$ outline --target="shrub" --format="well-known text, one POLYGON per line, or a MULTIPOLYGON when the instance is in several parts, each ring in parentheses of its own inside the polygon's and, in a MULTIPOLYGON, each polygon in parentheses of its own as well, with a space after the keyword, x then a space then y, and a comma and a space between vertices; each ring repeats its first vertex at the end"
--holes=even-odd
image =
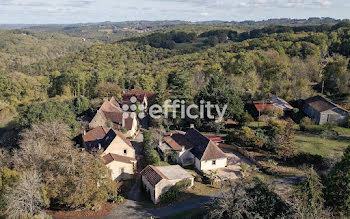
POLYGON ((191 184, 191 180, 187 179, 185 179, 180 181, 170 188, 167 192, 160 196, 160 199, 161 203, 168 204, 173 202, 177 200, 179 192, 180 192, 187 189, 191 184))
POLYGON ((290 162, 296 165, 302 165, 306 164, 307 165, 311 165, 318 169, 325 168, 326 164, 326 163, 325 159, 321 156, 319 155, 315 155, 307 153, 301 152, 303 153, 299 153, 293 157, 290 158, 289 162, 290 162))
POLYGON ((249 170, 249 165, 245 163, 242 163, 241 166, 242 172, 245 173, 249 170))
POLYGON ((143 133, 144 137, 143 146, 143 153, 145 157, 147 164, 152 165, 158 165, 160 162, 160 157, 157 151, 153 148, 152 141, 152 132, 150 131, 144 131, 143 133))
POLYGON ((310 118, 308 117, 304 117, 300 122, 300 129, 301 131, 305 131, 309 129, 310 129, 310 127, 314 124, 310 118))
POLYGON ((229 143, 234 144, 238 144, 245 147, 252 147, 261 148, 264 144, 264 140, 257 136, 254 130, 253 130, 248 127, 242 127, 241 129, 230 133, 227 135, 225 140, 229 143))

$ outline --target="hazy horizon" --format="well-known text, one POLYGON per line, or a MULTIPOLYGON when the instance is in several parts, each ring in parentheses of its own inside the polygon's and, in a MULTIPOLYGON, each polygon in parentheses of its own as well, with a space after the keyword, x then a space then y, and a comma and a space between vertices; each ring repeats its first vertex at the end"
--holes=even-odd
POLYGON ((217 20, 226 21, 240 21, 251 20, 258 21, 276 18, 305 19, 312 17, 331 17, 337 19, 345 19, 349 18, 348 12, 350 8, 350 3, 346 0, 249 0, 245 1, 229 0, 131 0, 123 2, 118 2, 110 0, 53 0, 49 2, 42 0, 0 0, 0 24, 65 24, 88 23, 96 23, 108 21, 115 22, 148 20, 146 21, 178 20, 196 22, 217 20))

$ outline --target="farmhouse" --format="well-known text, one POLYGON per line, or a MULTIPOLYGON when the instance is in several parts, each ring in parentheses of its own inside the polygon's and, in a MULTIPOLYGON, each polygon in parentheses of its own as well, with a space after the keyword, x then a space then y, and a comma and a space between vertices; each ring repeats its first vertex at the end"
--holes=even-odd
POLYGON ((110 101, 106 100, 98 110, 96 114, 92 120, 89 124, 89 127, 92 129, 101 126, 106 126, 109 122, 113 123, 114 128, 120 129, 124 129, 127 131, 126 136, 129 137, 133 137, 137 133, 138 125, 136 117, 135 117, 129 112, 124 112, 120 107, 120 106, 113 96, 110 101))
POLYGON ((304 101, 304 103, 303 110, 306 115, 313 119, 314 122, 319 125, 322 125, 329 122, 334 122, 339 125, 345 125, 347 121, 347 119, 349 115, 349 111, 346 110, 327 99, 321 96, 314 96, 304 101))
POLYGON ((112 176, 113 180, 124 180, 131 179, 134 175, 134 171, 136 167, 135 150, 130 142, 122 133, 106 127, 97 127, 83 135, 83 145, 87 151, 92 152, 102 150, 102 154, 105 164, 112 172, 112 176))
POLYGON ((150 165, 141 171, 141 177, 143 185, 148 193, 149 193, 152 201, 156 204, 160 201, 160 196, 165 193, 173 186, 177 183, 183 180, 189 180, 190 182, 189 187, 192 187, 194 183, 194 177, 181 167, 179 165, 165 166, 158 167, 150 165))
POLYGON ((227 157, 223 151, 211 140, 196 130, 197 129, 191 128, 186 133, 178 131, 170 133, 168 136, 164 137, 163 141, 158 146, 158 150, 165 161, 171 159, 184 166, 187 165, 194 165, 198 170, 203 171, 211 170, 225 167, 227 164, 227 157))

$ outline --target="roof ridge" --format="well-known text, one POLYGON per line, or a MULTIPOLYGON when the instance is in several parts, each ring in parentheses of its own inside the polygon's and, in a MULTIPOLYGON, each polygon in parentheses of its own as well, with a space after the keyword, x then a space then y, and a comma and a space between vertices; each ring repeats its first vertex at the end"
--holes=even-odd
POLYGON ((161 178, 169 180, 168 179, 159 169, 158 170, 156 166, 150 165, 149 165, 161 178))

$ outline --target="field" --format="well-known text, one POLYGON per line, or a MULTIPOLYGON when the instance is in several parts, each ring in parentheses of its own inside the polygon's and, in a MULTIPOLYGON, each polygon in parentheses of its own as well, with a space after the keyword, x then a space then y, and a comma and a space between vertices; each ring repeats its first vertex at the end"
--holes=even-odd
POLYGON ((311 154, 320 155, 324 157, 340 157, 345 149, 349 146, 350 146, 350 140, 348 139, 330 138, 332 139, 324 138, 320 137, 316 135, 306 135, 298 134, 295 138, 296 145, 297 144, 300 148, 299 147, 300 152, 310 153, 311 154))

